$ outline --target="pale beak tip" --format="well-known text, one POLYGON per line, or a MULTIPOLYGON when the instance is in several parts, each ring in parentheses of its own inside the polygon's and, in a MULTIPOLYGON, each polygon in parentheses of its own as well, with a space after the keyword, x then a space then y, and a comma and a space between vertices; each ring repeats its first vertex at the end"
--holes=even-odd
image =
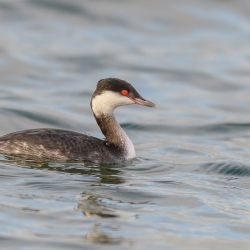
POLYGON ((155 104, 151 102, 150 101, 148 106, 147 104, 146 106, 154 108, 158 108, 159 107, 155 104))
POLYGON ((157 107, 158 106, 153 103, 147 100, 139 98, 134 98, 133 100, 135 103, 136 104, 148 107, 157 108, 157 107))

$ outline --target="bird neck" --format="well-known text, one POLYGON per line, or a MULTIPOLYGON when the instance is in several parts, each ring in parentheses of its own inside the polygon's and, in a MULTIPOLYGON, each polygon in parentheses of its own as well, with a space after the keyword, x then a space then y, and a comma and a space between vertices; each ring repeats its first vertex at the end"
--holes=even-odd
POLYGON ((106 115, 102 114, 97 116, 94 114, 96 121, 105 137, 107 142, 114 145, 115 146, 126 153, 126 157, 127 159, 134 158, 135 156, 135 150, 133 144, 130 139, 125 132, 121 127, 118 122, 117 122, 113 113, 110 113, 112 114, 106 115))

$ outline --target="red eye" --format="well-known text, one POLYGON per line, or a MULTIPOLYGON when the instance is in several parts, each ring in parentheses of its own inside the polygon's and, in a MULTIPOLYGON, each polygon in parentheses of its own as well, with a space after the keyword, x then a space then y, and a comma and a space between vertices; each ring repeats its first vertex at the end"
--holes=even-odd
POLYGON ((126 90, 122 90, 121 93, 123 96, 127 96, 128 95, 128 91, 126 90))

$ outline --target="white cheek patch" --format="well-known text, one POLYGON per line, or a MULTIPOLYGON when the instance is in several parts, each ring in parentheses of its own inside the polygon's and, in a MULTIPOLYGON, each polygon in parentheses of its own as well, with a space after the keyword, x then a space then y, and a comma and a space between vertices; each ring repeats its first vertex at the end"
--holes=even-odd
POLYGON ((92 108, 95 115, 108 115, 112 113, 116 107, 134 104, 134 103, 132 100, 125 96, 123 96, 119 93, 117 93, 110 91, 106 91, 99 95, 95 96, 92 100, 92 108))

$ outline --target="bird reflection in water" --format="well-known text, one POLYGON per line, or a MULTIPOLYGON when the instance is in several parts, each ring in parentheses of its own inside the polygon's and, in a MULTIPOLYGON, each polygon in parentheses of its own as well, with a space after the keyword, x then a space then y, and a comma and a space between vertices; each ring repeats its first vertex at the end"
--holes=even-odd
POLYGON ((92 185, 111 184, 121 184, 125 182, 125 181, 122 177, 118 176, 122 174, 118 167, 125 167, 126 163, 114 166, 108 165, 97 165, 82 163, 75 162, 55 163, 46 161, 42 161, 38 159, 24 159, 22 155, 21 157, 15 156, 6 156, 0 160, 2 162, 11 163, 22 167, 26 167, 34 169, 43 170, 53 171, 66 173, 80 175, 92 175, 100 178, 99 182, 92 185))
MULTIPOLYGON (((122 172, 118 168, 124 166, 124 164, 119 166, 91 165, 80 163, 55 163, 38 160, 23 159, 23 157, 11 156, 0 157, 0 161, 5 163, 14 164, 20 167, 31 168, 29 169, 45 170, 62 173, 72 174, 77 176, 82 175, 88 175, 92 176, 99 177, 99 181, 91 184, 92 188, 108 184, 112 185, 125 183, 125 179, 120 176, 122 172)), ((95 217, 100 222, 95 223, 88 234, 84 235, 84 239, 89 242, 99 244, 120 244, 122 240, 119 236, 118 238, 109 236, 106 232, 103 232, 103 226, 98 219, 108 219, 117 218, 118 216, 112 208, 106 206, 102 201, 103 199, 107 199, 107 197, 102 197, 99 195, 94 196, 94 189, 91 194, 86 193, 82 193, 82 200, 78 201, 77 207, 75 209, 76 211, 80 211, 87 217, 95 217)), ((109 231, 117 231, 118 229, 114 223, 111 229, 109 226, 109 231)))

